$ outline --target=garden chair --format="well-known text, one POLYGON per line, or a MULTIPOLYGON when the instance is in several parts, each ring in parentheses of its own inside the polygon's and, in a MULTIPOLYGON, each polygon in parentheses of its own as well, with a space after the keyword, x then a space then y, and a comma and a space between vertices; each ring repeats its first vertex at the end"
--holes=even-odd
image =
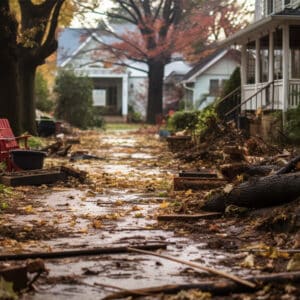
POLYGON ((8 120, 6 119, 0 119, 0 162, 6 164, 6 170, 9 171, 17 170, 21 170, 13 161, 11 156, 11 152, 12 150, 21 149, 19 141, 24 141, 23 149, 28 149, 28 139, 31 135, 24 135, 16 137, 14 135, 11 128, 8 120))

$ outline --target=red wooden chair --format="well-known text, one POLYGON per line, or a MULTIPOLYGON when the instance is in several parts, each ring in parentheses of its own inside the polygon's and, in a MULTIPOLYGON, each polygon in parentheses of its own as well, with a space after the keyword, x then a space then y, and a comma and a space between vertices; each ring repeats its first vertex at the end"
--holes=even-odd
POLYGON ((0 162, 4 162, 6 164, 6 168, 8 171, 19 170, 21 169, 15 165, 12 160, 11 157, 10 151, 12 150, 19 149, 21 148, 19 142, 24 140, 24 144, 23 148, 28 150, 28 144, 27 142, 30 135, 24 135, 16 137, 14 135, 12 131, 8 120, 6 119, 0 119, 0 162))

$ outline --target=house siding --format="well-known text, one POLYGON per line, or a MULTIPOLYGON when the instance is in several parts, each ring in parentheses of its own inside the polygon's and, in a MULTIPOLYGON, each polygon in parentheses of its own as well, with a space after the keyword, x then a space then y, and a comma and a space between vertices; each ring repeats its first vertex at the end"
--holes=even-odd
MULTIPOLYGON (((255 20, 257 21, 273 13, 277 13, 283 10, 286 2, 285 0, 256 0, 255 9, 255 20), (273 7, 273 11, 270 12, 270 8, 267 6, 272 5, 273 7)), ((298 2, 300 0, 290 0, 290 3, 288 4, 294 4, 298 2)))
POLYGON ((195 107, 201 109, 208 105, 215 100, 215 97, 209 95, 210 89, 210 80, 217 80, 221 81, 224 80, 228 80, 235 69, 239 66, 238 62, 232 59, 225 58, 220 61, 210 68, 203 74, 197 77, 195 82, 194 89, 193 104, 194 102, 195 107), (199 106, 200 101, 203 103, 199 106))

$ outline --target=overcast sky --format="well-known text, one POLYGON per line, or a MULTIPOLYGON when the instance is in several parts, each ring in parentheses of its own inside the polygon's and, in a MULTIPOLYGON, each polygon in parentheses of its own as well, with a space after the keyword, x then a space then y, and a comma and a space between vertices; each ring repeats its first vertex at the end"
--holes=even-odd
MULTIPOLYGON (((85 14, 84 18, 81 17, 83 16, 78 16, 74 18, 71 24, 71 27, 75 28, 86 27, 96 27, 99 19, 101 18, 101 15, 92 12, 90 13, 85 14)), ((110 0, 106 0, 104 1, 103 1, 97 12, 102 13, 112 6, 112 4, 110 0)), ((255 0, 246 0, 247 4, 250 6, 254 4, 255 0)), ((244 2, 244 0, 239 0, 240 2, 244 2)))

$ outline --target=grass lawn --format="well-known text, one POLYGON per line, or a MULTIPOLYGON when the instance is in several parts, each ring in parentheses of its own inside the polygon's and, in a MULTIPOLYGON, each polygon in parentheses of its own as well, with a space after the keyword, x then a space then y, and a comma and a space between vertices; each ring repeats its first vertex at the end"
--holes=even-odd
POLYGON ((137 130, 145 125, 141 124, 125 123, 106 123, 105 128, 107 131, 122 130, 137 130))

